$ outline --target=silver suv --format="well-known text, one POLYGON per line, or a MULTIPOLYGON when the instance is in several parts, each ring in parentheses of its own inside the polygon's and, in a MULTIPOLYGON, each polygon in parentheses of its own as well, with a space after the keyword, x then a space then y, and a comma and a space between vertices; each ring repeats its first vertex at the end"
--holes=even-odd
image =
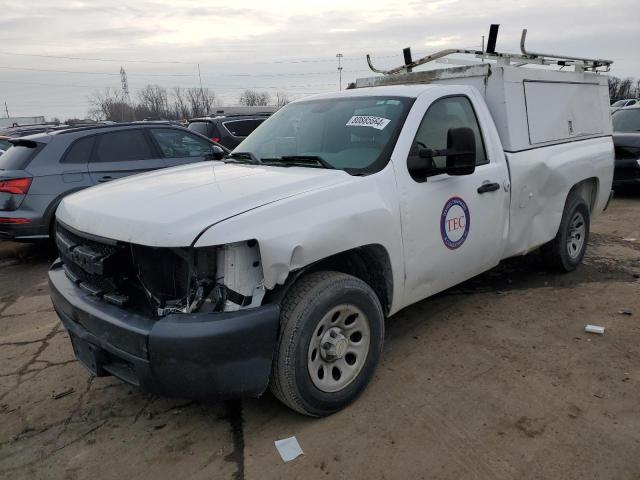
POLYGON ((203 161, 222 158, 226 150, 205 137, 181 127, 159 123, 133 123, 73 128, 27 136, 10 140, 11 146, 0 158, 0 239, 11 239, 23 241, 46 239, 51 235, 57 206, 64 196, 82 189, 123 177, 153 170, 203 161))

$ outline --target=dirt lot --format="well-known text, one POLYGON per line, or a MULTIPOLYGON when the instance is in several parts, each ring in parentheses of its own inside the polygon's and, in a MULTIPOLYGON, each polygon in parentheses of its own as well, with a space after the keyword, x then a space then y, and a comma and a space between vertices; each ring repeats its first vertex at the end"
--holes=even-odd
POLYGON ((441 295, 408 308, 390 320, 383 359, 371 386, 352 407, 327 419, 312 420, 289 411, 268 394, 261 399, 216 403, 200 403, 149 396, 109 378, 92 379, 74 359, 68 339, 51 309, 45 277, 50 255, 43 247, 0 243, 0 478, 155 479, 399 478, 460 479, 640 479, 640 194, 615 200, 608 211, 595 222, 586 263, 572 275, 550 275, 541 270, 535 255, 509 261, 494 270, 441 295), (273 441, 296 434, 306 455, 286 465, 278 457, 273 441), (587 322, 606 326, 604 337, 583 333, 587 322), (633 312, 630 316, 618 312, 626 308, 633 312))

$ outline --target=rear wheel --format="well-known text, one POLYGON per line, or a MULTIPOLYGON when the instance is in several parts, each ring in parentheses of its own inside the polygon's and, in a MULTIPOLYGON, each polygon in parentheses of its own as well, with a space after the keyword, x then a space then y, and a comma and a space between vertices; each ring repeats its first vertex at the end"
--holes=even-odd
POLYGON ((576 193, 571 193, 567 200, 557 235, 553 240, 542 247, 541 252, 546 265, 552 270, 566 272, 573 271, 581 263, 586 251, 589 235, 590 221, 589 207, 581 196, 576 193))
POLYGON ((278 399, 291 408, 306 415, 315 416, 325 416, 340 410, 353 401, 365 388, 372 376, 380 356, 384 334, 384 315, 378 298, 371 288, 364 282, 353 276, 336 272, 316 272, 300 278, 283 300, 281 316, 281 331, 272 370, 271 389, 278 399))

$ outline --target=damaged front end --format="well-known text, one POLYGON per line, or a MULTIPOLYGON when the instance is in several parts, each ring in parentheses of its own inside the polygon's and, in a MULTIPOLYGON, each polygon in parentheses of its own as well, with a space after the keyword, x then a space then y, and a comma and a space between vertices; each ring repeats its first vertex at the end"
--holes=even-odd
POLYGON ((208 313, 234 311, 260 305, 264 296, 263 276, 258 245, 255 239, 226 245, 200 248, 189 247, 177 248, 151 247, 99 238, 77 232, 59 222, 56 231, 56 242, 66 275, 75 285, 107 302, 148 317, 159 318, 172 314, 208 313))

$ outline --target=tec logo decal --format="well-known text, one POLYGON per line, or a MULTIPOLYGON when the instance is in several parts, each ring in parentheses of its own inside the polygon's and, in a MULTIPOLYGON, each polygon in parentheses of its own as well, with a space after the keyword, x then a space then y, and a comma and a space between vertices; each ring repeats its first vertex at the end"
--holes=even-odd
POLYGON ((445 204, 442 211, 440 222, 440 230, 443 241, 446 247, 452 250, 460 247, 465 241, 468 235, 470 227, 470 213, 467 205, 464 200, 458 197, 451 197, 445 204))

